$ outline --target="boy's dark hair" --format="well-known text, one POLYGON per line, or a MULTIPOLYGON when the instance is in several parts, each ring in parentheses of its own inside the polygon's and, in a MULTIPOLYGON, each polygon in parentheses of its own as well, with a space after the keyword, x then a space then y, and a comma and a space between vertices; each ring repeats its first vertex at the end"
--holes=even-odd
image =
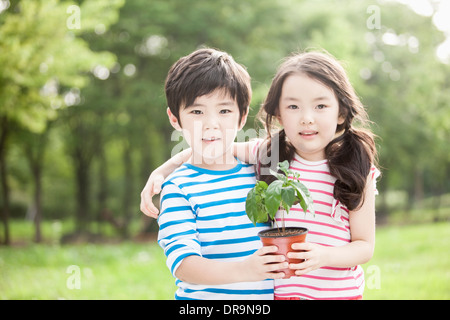
POLYGON ((252 94, 249 74, 243 66, 235 62, 231 55, 224 52, 208 48, 197 50, 187 56, 180 58, 170 69, 165 84, 166 99, 170 110, 180 123, 179 112, 182 107, 186 107, 192 105, 197 97, 209 94, 219 89, 228 94, 236 101, 239 108, 240 116, 240 122, 246 112, 250 102, 252 94))

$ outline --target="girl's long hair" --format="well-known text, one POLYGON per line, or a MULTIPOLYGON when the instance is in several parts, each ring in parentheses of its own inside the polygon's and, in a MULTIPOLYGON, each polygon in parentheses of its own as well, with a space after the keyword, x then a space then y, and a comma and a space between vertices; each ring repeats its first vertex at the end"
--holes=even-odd
POLYGON ((267 96, 260 111, 260 118, 264 124, 268 135, 258 152, 259 166, 256 170, 259 174, 258 179, 271 183, 274 178, 267 171, 262 170, 269 167, 273 169, 277 162, 287 160, 292 161, 295 154, 295 149, 290 142, 283 129, 276 129, 274 122, 279 114, 279 103, 283 84, 286 78, 294 74, 304 74, 313 79, 320 82, 333 91, 339 103, 339 115, 346 120, 336 128, 337 137, 326 146, 325 151, 331 175, 337 179, 334 186, 334 198, 345 204, 350 211, 356 209, 363 205, 366 181, 372 166, 376 161, 377 153, 374 140, 374 135, 367 129, 369 121, 365 109, 350 83, 345 71, 341 64, 329 54, 316 52, 308 52, 289 56, 279 68, 273 80, 267 96))

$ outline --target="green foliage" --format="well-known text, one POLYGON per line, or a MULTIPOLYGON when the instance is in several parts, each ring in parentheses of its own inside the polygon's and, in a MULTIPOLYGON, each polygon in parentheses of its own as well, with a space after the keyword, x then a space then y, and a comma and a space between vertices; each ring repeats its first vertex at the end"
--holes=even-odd
MULTIPOLYGON (((379 162, 383 174, 378 186, 381 201, 386 192, 398 190, 404 192, 408 204, 420 203, 420 198, 433 196, 437 199, 450 190, 450 161, 447 144, 450 139, 450 109, 449 102, 450 66, 436 60, 435 49, 445 38, 445 34, 434 27, 432 18, 416 14, 406 5, 393 1, 375 3, 370 0, 321 1, 303 0, 272 1, 266 0, 187 1, 183 0, 91 0, 87 1, 43 0, 10 0, 10 7, 0 13, 0 119, 8 119, 9 139, 5 144, 7 179, 10 184, 11 206, 23 208, 15 211, 14 216, 25 216, 27 209, 32 212, 34 179, 27 165, 26 151, 31 145, 42 170, 42 193, 43 219, 76 215, 78 202, 77 192, 88 189, 89 219, 93 219, 104 206, 120 218, 140 216, 138 196, 150 172, 168 158, 181 143, 172 137, 173 130, 167 120, 164 92, 164 80, 173 62, 201 46, 215 47, 227 51, 239 62, 245 65, 252 77, 253 97, 246 129, 255 127, 255 117, 266 94, 277 65, 291 52, 312 49, 325 49, 342 61, 357 92, 367 109, 375 132, 378 136, 379 162), (67 22, 71 15, 66 9, 75 4, 80 8, 80 28, 68 28, 67 22), (371 30, 366 24, 370 16, 367 10, 373 4, 380 9, 380 26, 371 30), (81 183, 76 171, 82 164, 89 179, 81 183), (393 37, 398 43, 386 43, 386 35, 393 37), (22 130, 49 136, 46 140, 22 130)), ((291 203, 293 192, 281 189, 282 197, 268 199, 272 214, 277 202, 291 203)), ((378 211, 388 212, 389 206, 380 201, 378 211)), ((431 206, 438 208, 440 201, 436 200, 431 206)))
POLYGON ((42 132, 45 128, 47 120, 55 119, 57 115, 56 110, 64 106, 64 92, 59 88, 70 87, 80 88, 88 84, 86 73, 92 70, 97 64, 111 68, 116 58, 109 52, 94 52, 90 50, 86 42, 74 34, 94 29, 91 20, 108 26, 118 18, 117 11, 122 1, 96 1, 96 7, 88 5, 92 1, 86 1, 82 7, 83 21, 87 24, 81 29, 68 29, 67 24, 68 15, 67 8, 74 3, 55 0, 37 0, 35 1, 20 1, 15 7, 1 14, 0 37, 0 65, 2 66, 0 74, 0 117, 5 117, 34 132, 42 132), (99 15, 105 19, 99 20, 99 15))
POLYGON ((285 209, 288 215, 290 209, 295 203, 299 203, 306 215, 308 208, 311 214, 315 214, 313 207, 313 201, 309 191, 304 184, 299 181, 300 177, 299 173, 294 172, 289 169, 289 163, 287 160, 278 164, 277 169, 283 173, 278 173, 271 170, 271 174, 278 178, 269 185, 263 181, 257 181, 255 187, 250 190, 247 196, 246 203, 246 211, 249 218, 254 224, 266 222, 269 220, 274 220, 276 214, 279 209, 285 209))

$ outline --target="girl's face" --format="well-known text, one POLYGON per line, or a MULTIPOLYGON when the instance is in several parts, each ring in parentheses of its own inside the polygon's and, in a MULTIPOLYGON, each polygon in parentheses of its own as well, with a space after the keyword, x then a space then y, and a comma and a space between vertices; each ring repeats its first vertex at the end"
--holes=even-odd
POLYGON ((339 116, 339 103, 333 91, 321 83, 314 79, 303 74, 294 74, 287 77, 283 84, 279 104, 279 113, 278 120, 284 128, 287 136, 292 144, 296 149, 296 153, 306 160, 313 161, 325 160, 325 147, 335 138, 337 125, 343 123, 344 119, 339 116))

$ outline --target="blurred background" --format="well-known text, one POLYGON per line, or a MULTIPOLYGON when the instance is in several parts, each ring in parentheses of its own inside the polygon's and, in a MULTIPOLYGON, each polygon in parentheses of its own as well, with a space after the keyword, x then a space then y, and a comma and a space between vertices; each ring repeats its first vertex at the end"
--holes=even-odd
POLYGON ((377 251, 366 272, 373 287, 368 292, 368 298, 450 298, 450 261, 448 255, 450 240, 450 2, 437 0, 321 0, 224 0, 220 1, 190 0, 0 0, 0 244, 0 299, 112 298, 173 299, 174 287, 160 248, 155 243, 156 221, 145 216, 139 211, 140 193, 150 173, 168 158, 180 141, 167 120, 164 83, 169 67, 181 57, 200 47, 212 47, 226 51, 247 68, 252 77, 253 95, 251 115, 244 130, 258 127, 255 117, 278 65, 289 53, 313 49, 325 49, 342 62, 373 123, 372 129, 378 136, 379 164, 383 175, 378 183, 377 212, 377 251), (429 262, 427 276, 415 263, 419 257, 429 262), (159 270, 153 281, 148 270, 159 270), (411 272, 401 280, 405 270, 411 272))

